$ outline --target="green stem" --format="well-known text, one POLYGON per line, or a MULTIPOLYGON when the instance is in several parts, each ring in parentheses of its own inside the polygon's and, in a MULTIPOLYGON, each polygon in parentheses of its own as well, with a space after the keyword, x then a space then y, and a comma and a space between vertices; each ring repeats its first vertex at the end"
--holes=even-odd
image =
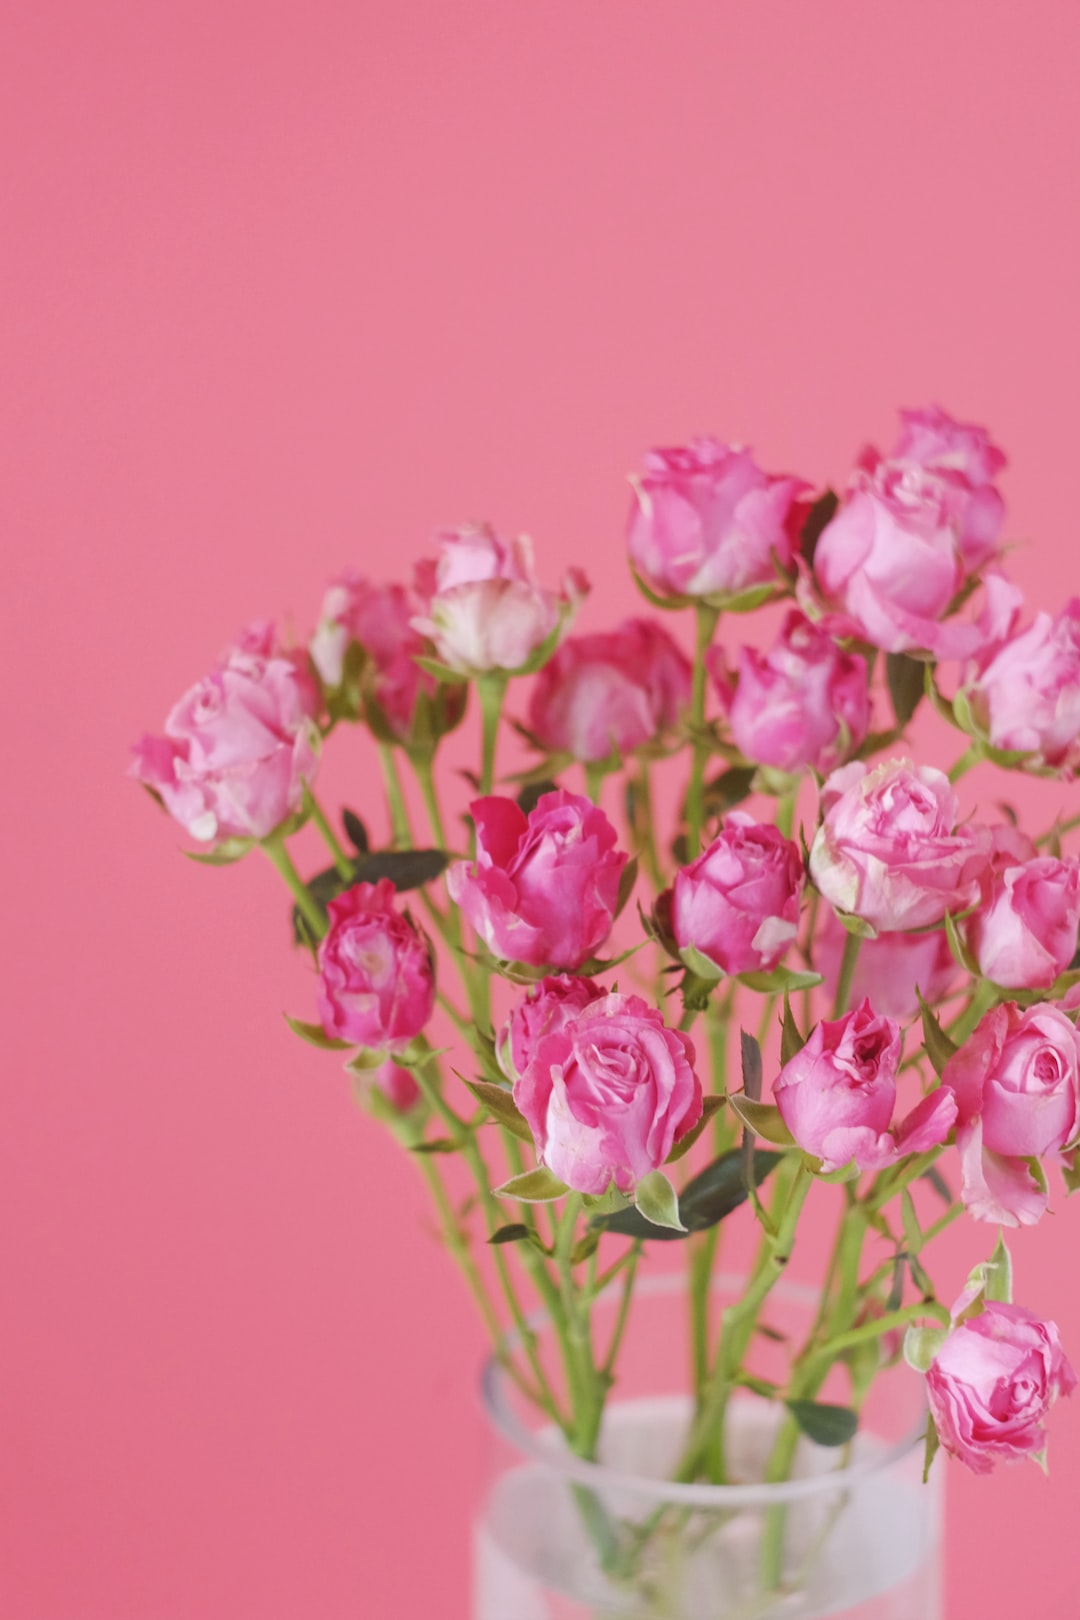
POLYGON ((782 794, 777 801, 776 818, 776 826, 785 838, 791 839, 793 830, 797 796, 797 788, 791 792, 782 794))
POLYGON ((638 826, 632 829, 640 856, 653 889, 657 894, 665 888, 665 882, 659 861, 653 813, 650 766, 645 758, 640 760, 637 781, 638 804, 637 811, 638 826))
POLYGON ((1080 826, 1080 814, 1059 822, 1055 822, 1054 826, 1035 840, 1036 845, 1041 848, 1052 844, 1055 838, 1059 838, 1080 826))
POLYGON ((848 1009, 853 981, 862 942, 861 936, 849 932, 845 940, 833 1010, 833 1019, 841 1017, 848 1009))
POLYGON ((477 684, 482 715, 482 743, 481 796, 490 795, 494 786, 497 733, 508 681, 506 675, 501 673, 491 673, 478 678, 477 684))
POLYGON ((709 739, 705 733, 705 701, 707 672, 705 664, 705 654, 711 642, 719 617, 719 610, 700 602, 697 606, 696 644, 692 678, 691 709, 690 720, 693 750, 690 782, 687 797, 687 860, 694 860, 700 852, 703 815, 704 772, 710 753, 709 739))
POLYGON ((342 879, 351 883, 354 876, 354 866, 337 837, 329 821, 309 785, 305 783, 305 799, 313 821, 324 840, 331 854, 335 868, 342 879))
POLYGON ((272 835, 261 843, 262 848, 291 891, 297 906, 316 939, 323 939, 327 929, 327 923, 317 903, 301 878, 286 848, 284 840, 280 835, 272 835))
POLYGON ((619 1305, 607 1353, 600 1371, 600 1376, 605 1387, 612 1382, 619 1351, 628 1321, 635 1277, 642 1250, 641 1241, 635 1241, 627 1261, 619 1305))
POLYGON ((960 757, 948 772, 949 783, 955 783, 971 769, 980 762, 984 756, 979 744, 973 743, 960 757))
POLYGON ((432 757, 428 754, 416 754, 411 756, 414 772, 420 787, 436 847, 445 852, 448 848, 448 842, 435 787, 432 757))
POLYGON ((413 843, 405 798, 393 748, 387 744, 379 744, 379 754, 385 782, 394 845, 401 847, 411 847, 413 843))
POLYGON ((602 798, 604 780, 606 773, 604 762, 586 762, 583 767, 584 771, 586 795, 595 805, 599 806, 602 798))

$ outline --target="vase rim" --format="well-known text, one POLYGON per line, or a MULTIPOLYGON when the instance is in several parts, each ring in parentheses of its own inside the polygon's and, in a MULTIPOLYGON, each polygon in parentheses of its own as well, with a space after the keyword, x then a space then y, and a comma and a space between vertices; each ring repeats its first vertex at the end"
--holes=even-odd
MULTIPOLYGON (((601 1463, 592 1462, 551 1446, 552 1429, 529 1430, 519 1419, 509 1399, 510 1380, 494 1354, 486 1359, 480 1374, 480 1401, 492 1426, 522 1455, 581 1484, 691 1507, 716 1509, 760 1507, 808 1499, 826 1492, 830 1494, 891 1468, 924 1441, 927 1407, 923 1404, 916 1424, 904 1436, 877 1454, 816 1475, 772 1483, 727 1485, 677 1482, 632 1473, 601 1463)), ((671 1273, 638 1280, 637 1293, 653 1297, 682 1292, 685 1285, 682 1273, 671 1273)), ((813 1307, 817 1304, 821 1293, 811 1286, 784 1279, 773 1290, 778 1298, 813 1307)), ((746 1280, 732 1274, 720 1274, 712 1279, 712 1292, 736 1292, 746 1280)), ((540 1309, 527 1316, 527 1326, 534 1331, 549 1325, 548 1311, 540 1309)), ((519 1329, 509 1330, 502 1341, 507 1348, 517 1348, 522 1341, 519 1329)), ((603 1301, 605 1290, 596 1298, 603 1301)))

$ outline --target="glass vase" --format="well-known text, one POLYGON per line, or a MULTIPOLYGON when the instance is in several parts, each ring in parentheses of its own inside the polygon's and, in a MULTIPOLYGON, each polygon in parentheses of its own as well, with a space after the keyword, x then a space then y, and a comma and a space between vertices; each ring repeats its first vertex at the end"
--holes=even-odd
MULTIPOLYGON (((923 1381, 902 1363, 879 1372, 862 1407, 857 1435, 846 1447, 823 1447, 800 1436, 789 1477, 778 1484, 760 1483, 785 1409, 743 1389, 730 1400, 725 1429, 725 1485, 670 1483, 694 1411, 686 1286, 681 1275, 639 1280, 594 1463, 573 1456, 559 1431, 531 1410, 495 1360, 484 1368, 480 1390, 486 1420, 482 1490, 474 1527, 473 1620, 818 1620, 940 1620, 942 1502, 938 1469, 923 1483, 923 1381)), ((818 1304, 816 1292, 784 1282, 775 1287, 762 1313, 753 1355, 754 1371, 779 1382, 792 1347, 805 1339, 818 1304)), ((742 1292, 739 1279, 719 1278, 712 1289, 714 1317, 742 1292)), ((839 1372, 818 1399, 846 1399, 839 1372)), ((598 1315, 616 1307, 600 1299, 598 1315)))

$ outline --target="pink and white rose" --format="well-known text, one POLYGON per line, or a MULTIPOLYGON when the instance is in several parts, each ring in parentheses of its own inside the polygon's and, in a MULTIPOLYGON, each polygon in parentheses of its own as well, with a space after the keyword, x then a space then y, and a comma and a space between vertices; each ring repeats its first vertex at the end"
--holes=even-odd
POLYGON ((668 633, 652 620, 628 619, 615 631, 566 639, 537 677, 530 701, 529 727, 539 743, 551 752, 564 752, 585 763, 604 761, 614 752, 623 755, 658 739, 675 725, 691 699, 691 671, 689 661, 668 633))
POLYGON ((1032 753, 1036 763, 1046 764, 1072 776, 1080 766, 1080 599, 1073 597, 1055 617, 1041 612, 1027 629, 1003 639, 966 679, 964 690, 976 724, 995 748, 1032 753))
MULTIPOLYGON (((849 991, 852 1005, 868 998, 878 1012, 903 1022, 919 1012, 918 990, 931 1007, 941 1000, 956 980, 959 970, 944 929, 912 933, 886 933, 862 940, 849 991)), ((835 996, 845 945, 849 936, 837 917, 829 911, 822 917, 820 913, 812 946, 814 968, 825 977, 825 995, 835 996)))
POLYGON ((993 856, 981 879, 981 905, 962 923, 962 933, 981 975, 1006 988, 1029 989, 1049 988, 1069 966, 1076 952, 1080 925, 1080 861, 1073 857, 1040 856, 1032 842, 1013 827, 992 828, 993 856))
POLYGON ((958 422, 938 406, 901 411, 901 431, 892 453, 892 460, 913 462, 948 480, 957 494, 958 548, 966 569, 973 570, 983 565, 995 552, 1004 519, 1005 505, 993 481, 1006 465, 1006 455, 993 443, 985 427, 958 422))
POLYGON ((990 855, 990 832, 980 825, 957 826, 958 800, 946 776, 937 769, 902 759, 886 761, 874 767, 858 760, 838 769, 827 779, 821 794, 822 821, 810 851, 810 876, 821 894, 837 911, 858 917, 879 932, 906 932, 940 922, 947 913, 964 909, 977 900, 979 879, 990 855))
POLYGON ((414 661, 432 649, 411 623, 426 604, 420 594, 401 583, 375 585, 356 572, 348 572, 328 587, 323 601, 320 621, 310 643, 311 658, 325 685, 332 690, 342 684, 348 647, 356 642, 369 659, 370 690, 393 736, 405 741, 411 734, 418 696, 422 693, 434 694, 437 682, 414 661))
POLYGON ((547 965, 569 969, 580 967, 607 940, 617 911, 621 876, 629 856, 615 848, 618 836, 605 814, 586 798, 560 789, 543 795, 527 817, 514 800, 493 795, 473 801, 470 807, 476 829, 476 860, 454 862, 446 872, 449 892, 481 939, 497 957, 536 966, 547 965))
POLYGON ((694 1068, 695 1049, 688 1035, 666 1027, 660 1013, 638 996, 612 993, 590 1001, 570 1017, 559 1016, 523 1055, 523 1065, 513 1087, 514 1100, 531 1129, 540 1160, 570 1188, 583 1193, 601 1195, 612 1184, 630 1194, 639 1180, 664 1164, 672 1148, 702 1117, 702 1089, 694 1068))
POLYGON ((432 945, 407 914, 397 910, 394 885, 385 877, 375 884, 359 883, 329 903, 329 930, 318 946, 317 959, 319 979, 317 998, 320 1021, 327 1035, 373 1051, 400 1052, 419 1034, 431 1017, 436 993, 432 945))

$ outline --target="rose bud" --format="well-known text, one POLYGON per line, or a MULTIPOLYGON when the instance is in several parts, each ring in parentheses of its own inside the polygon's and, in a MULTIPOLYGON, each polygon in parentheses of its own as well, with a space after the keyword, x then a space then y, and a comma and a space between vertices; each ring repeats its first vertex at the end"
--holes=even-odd
POLYGON ((757 823, 747 814, 735 811, 726 816, 721 832, 703 854, 676 874, 672 892, 671 921, 678 949, 692 948, 710 960, 720 972, 733 975, 751 971, 772 971, 796 937, 804 878, 803 859, 797 846, 771 825, 757 823))
POLYGON ((568 572, 561 593, 539 586, 534 579, 531 541, 525 536, 504 540, 486 526, 443 531, 436 536, 440 557, 417 570, 418 582, 430 600, 426 611, 411 620, 413 628, 433 642, 437 656, 451 669, 468 675, 521 670, 557 630, 566 630, 589 586, 579 569, 568 572))
POLYGON ((512 1082, 524 1073, 539 1040, 548 1034, 556 1032, 575 1019, 586 1006, 599 999, 603 999, 608 992, 591 978, 562 974, 546 977, 531 988, 513 1010, 497 1043, 496 1056, 503 1072, 512 1082))
POLYGON ((962 924, 963 937, 983 976, 1002 987, 1027 989, 1048 988, 1067 969, 1076 952, 1080 919, 1080 860, 1039 855, 1031 841, 1011 827, 993 828, 994 853, 981 881, 981 904, 962 924))
POLYGON ((691 672, 689 661, 664 629, 645 619, 629 619, 614 632, 567 638, 538 676, 530 701, 529 726, 538 743, 551 752, 565 752, 585 764, 607 760, 613 751, 623 756, 659 738, 673 727, 690 702, 691 672))
POLYGON ((999 1459, 1008 1461, 1042 1452, 1045 1443, 1044 1420, 1058 1395, 1070 1395, 1077 1384, 1076 1374, 1061 1349, 1057 1325, 1018 1305, 987 1301, 980 1314, 956 1324, 929 1366, 926 1378, 927 1398, 941 1445, 976 1473, 988 1474, 999 1459))
POLYGON ((1080 763, 1080 599, 1074 598, 1054 617, 1040 612, 1028 629, 1005 640, 967 676, 964 691, 976 724, 996 749, 1033 753, 1035 763, 1046 764, 1072 776, 1080 763))
POLYGON ((664 1164, 672 1148, 697 1123, 702 1113, 702 1088, 694 1070, 694 1046, 686 1034, 666 1027, 660 1013, 638 996, 611 993, 588 1003, 571 1018, 557 1018, 553 1027, 519 1052, 523 1063, 513 1088, 514 1100, 532 1131, 540 1161, 574 1191, 602 1195, 612 1183, 629 1194, 639 1180, 664 1164))
POLYGON ((822 820, 810 853, 810 876, 820 893, 837 911, 854 915, 881 932, 905 932, 939 923, 948 912, 963 910, 978 898, 978 880, 990 854, 990 833, 983 826, 957 826, 958 800, 946 776, 936 769, 901 759, 886 761, 874 767, 855 761, 834 772, 825 782, 821 797, 822 820))
POLYGON ((942 1087, 954 1091, 958 1107, 957 1145, 961 1163, 961 1201, 974 1218, 1011 1226, 1035 1224, 1047 1209, 1045 1185, 1033 1176, 1026 1160, 1058 1152, 1073 1144, 1080 1131, 1080 1036, 1065 1013, 1050 1005, 1037 1005, 1024 1010, 1008 1002, 989 1011, 942 1072, 942 1087))
POLYGON ((319 975, 318 1012, 326 1034, 373 1051, 400 1052, 424 1027, 432 1013, 436 991, 431 944, 408 916, 396 910, 394 885, 385 877, 375 884, 360 883, 329 903, 329 930, 318 946, 317 960, 319 975))
POLYGON ((374 1070, 366 1072, 363 1078, 375 1089, 396 1113, 403 1114, 410 1112, 421 1100, 422 1094, 413 1073, 390 1060, 374 1070))
POLYGON ((831 637, 794 610, 787 615, 778 640, 766 655, 747 647, 739 650, 737 686, 725 674, 718 648, 708 660, 726 708, 732 737, 745 759, 794 774, 807 767, 826 773, 859 747, 869 730, 870 710, 867 667, 864 658, 843 651, 831 637))
POLYGON ((793 551, 787 520, 794 499, 809 486, 803 480, 768 475, 757 466, 749 450, 706 437, 694 439, 685 447, 653 450, 645 456, 643 473, 632 480, 635 498, 629 525, 628 545, 631 562, 654 592, 670 596, 734 595, 775 580, 777 569, 791 566, 793 551))
POLYGON ((594 955, 609 935, 618 905, 620 877, 629 856, 615 849, 616 833, 606 816, 586 798, 560 789, 543 795, 528 817, 513 800, 496 796, 477 799, 469 806, 476 828, 476 860, 454 862, 447 871, 448 892, 495 957, 536 966, 549 965, 573 970, 594 955))
POLYGON ((938 406, 901 411, 902 429, 891 456, 894 460, 914 462, 948 480, 961 498, 957 502, 959 552, 967 569, 973 570, 983 565, 994 552, 1004 520, 1004 502, 993 481, 1006 464, 1005 454, 993 444, 985 427, 957 422, 938 406))
POLYGON ((819 1022, 801 1050, 784 1066, 774 1085, 774 1099, 783 1120, 801 1150, 820 1159, 822 1172, 829 1173, 853 1163, 859 1171, 881 1169, 912 1153, 923 1152, 945 1141, 956 1118, 956 1099, 940 1089, 925 1097, 898 1127, 893 1127, 897 1076, 903 1041, 896 1021, 877 1015, 868 999, 836 1021, 819 1022))
MULTIPOLYGON (((849 1000, 854 1005, 868 997, 879 1013, 902 1022, 920 1011, 917 990, 931 1007, 944 997, 960 972, 943 929, 916 933, 888 933, 862 941, 851 984, 849 1000)), ((824 993, 833 998, 837 988, 847 932, 832 911, 818 915, 816 935, 812 941, 813 967, 825 977, 824 993)))
POLYGON ((136 758, 129 772, 157 795, 168 811, 197 841, 215 845, 229 839, 264 839, 302 808, 304 783, 315 780, 320 738, 314 719, 316 697, 314 684, 288 657, 264 657, 234 648, 221 667, 189 690, 168 715, 164 737, 144 736, 133 750, 136 758))

